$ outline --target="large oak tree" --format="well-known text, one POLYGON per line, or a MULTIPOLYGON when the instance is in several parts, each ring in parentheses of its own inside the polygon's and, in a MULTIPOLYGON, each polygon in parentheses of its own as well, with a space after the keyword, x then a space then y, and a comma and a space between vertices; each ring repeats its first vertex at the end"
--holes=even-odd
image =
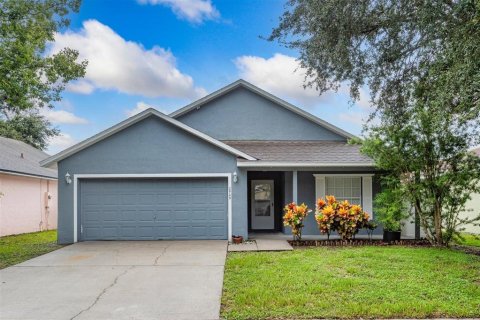
POLYGON ((54 41, 55 33, 69 25, 68 15, 72 12, 78 12, 80 5, 80 0, 0 0, 0 135, 22 140, 38 148, 42 149, 46 147, 48 138, 59 133, 45 118, 37 112, 42 108, 52 108, 54 102, 61 100, 61 94, 68 82, 84 76, 87 61, 77 62, 78 52, 69 48, 65 48, 56 54, 47 55, 49 42, 54 41))
POLYGON ((353 99, 359 98, 359 90, 364 86, 369 88, 375 111, 365 129, 365 138, 362 149, 375 160, 378 167, 389 172, 388 180, 399 179, 404 198, 417 210, 425 234, 432 243, 440 245, 447 244, 464 223, 473 223, 475 219, 465 219, 458 216, 472 192, 479 191, 480 160, 467 150, 480 142, 480 0, 441 1, 383 0, 290 0, 277 28, 273 30, 269 38, 299 51, 299 61, 308 71, 305 81, 306 85, 315 87, 320 93, 336 88, 343 83, 349 83, 353 99))

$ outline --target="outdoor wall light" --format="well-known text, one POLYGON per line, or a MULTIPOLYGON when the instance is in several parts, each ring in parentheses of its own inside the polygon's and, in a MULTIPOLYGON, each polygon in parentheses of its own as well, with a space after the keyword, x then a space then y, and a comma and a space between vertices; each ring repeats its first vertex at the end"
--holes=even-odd
POLYGON ((68 172, 65 174, 65 180, 67 184, 71 184, 72 181, 71 176, 68 172))
POLYGON ((236 183, 238 182, 238 176, 236 170, 233 174, 233 182, 236 183))

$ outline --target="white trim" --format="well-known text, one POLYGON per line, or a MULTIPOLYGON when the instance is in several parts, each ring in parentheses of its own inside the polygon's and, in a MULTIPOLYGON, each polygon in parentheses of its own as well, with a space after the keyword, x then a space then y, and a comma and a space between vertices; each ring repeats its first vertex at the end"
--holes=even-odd
POLYGON ((0 174, 3 174, 17 176, 27 177, 40 179, 57 181, 58 180, 57 178, 49 177, 38 175, 28 174, 12 172, 8 171, 4 171, 0 170, 0 174))
POLYGON ((175 118, 185 114, 193 110, 198 109, 204 104, 235 89, 240 86, 246 88, 271 101, 311 121, 332 131, 345 138, 355 138, 355 136, 311 114, 279 98, 242 79, 236 81, 204 97, 188 105, 177 110, 170 114, 171 118, 175 118))
POLYGON ((318 175, 314 174, 315 178, 315 196, 316 194, 315 203, 320 198, 324 198, 325 200, 326 192, 326 182, 325 175, 318 175))
POLYGON ((177 174, 172 174, 73 174, 73 185, 74 199, 73 203, 74 223, 74 242, 78 242, 78 198, 78 179, 101 178, 107 179, 112 178, 227 178, 227 208, 227 230, 228 241, 232 240, 233 217, 232 208, 233 208, 232 201, 233 196, 232 191, 232 173, 179 173, 177 174))
POLYGON ((373 181, 372 176, 363 176, 362 179, 362 209, 365 211, 370 215, 370 219, 374 218, 373 217, 373 198, 372 187, 373 181))
POLYGON ((256 160, 255 158, 247 154, 209 136, 174 119, 152 108, 146 110, 119 123, 73 146, 41 161, 39 165, 46 167, 56 163, 61 160, 66 158, 122 130, 152 115, 156 116, 161 119, 173 125, 190 133, 195 136, 239 157, 249 160, 256 160))
POLYGON ((278 168, 278 167, 285 168, 292 167, 303 168, 326 167, 374 167, 374 163, 343 163, 339 162, 331 163, 309 162, 290 162, 268 161, 257 160, 255 161, 241 161, 237 160, 237 167, 255 168, 269 167, 278 168))
POLYGON ((298 173, 297 171, 293 171, 292 178, 292 198, 293 202, 297 203, 298 201, 298 173))
POLYGON ((78 204, 77 200, 78 192, 78 186, 77 188, 78 182, 78 175, 73 174, 73 184, 74 199, 73 204, 74 208, 73 227, 74 231, 73 229, 74 235, 73 233, 74 239, 74 243, 78 242, 78 204))

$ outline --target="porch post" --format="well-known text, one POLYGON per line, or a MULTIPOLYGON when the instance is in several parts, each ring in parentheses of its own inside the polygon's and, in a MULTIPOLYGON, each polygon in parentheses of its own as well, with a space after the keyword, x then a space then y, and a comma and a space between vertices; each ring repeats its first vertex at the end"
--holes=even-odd
POLYGON ((298 202, 298 186, 297 171, 293 171, 292 180, 292 201, 296 203, 298 202))

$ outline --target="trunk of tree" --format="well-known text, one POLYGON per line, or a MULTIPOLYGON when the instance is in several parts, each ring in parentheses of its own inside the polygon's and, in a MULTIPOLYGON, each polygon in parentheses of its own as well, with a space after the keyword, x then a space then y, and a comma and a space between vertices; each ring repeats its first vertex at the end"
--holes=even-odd
POLYGON ((441 218, 442 209, 441 205, 437 200, 435 205, 434 212, 434 218, 435 238, 436 242, 435 244, 440 246, 443 245, 442 226, 442 216, 441 218))

